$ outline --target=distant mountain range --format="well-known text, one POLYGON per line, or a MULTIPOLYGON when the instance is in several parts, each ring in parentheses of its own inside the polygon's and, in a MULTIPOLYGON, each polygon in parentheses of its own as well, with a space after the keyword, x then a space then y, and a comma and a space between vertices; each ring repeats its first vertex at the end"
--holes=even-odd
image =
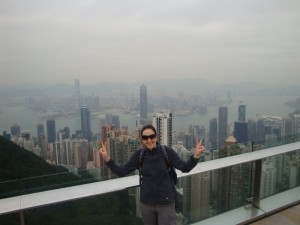
MULTIPOLYGON (((180 80, 172 79, 144 82, 148 89, 153 93, 157 92, 169 93, 173 94, 174 92, 178 93, 181 92, 187 93, 187 92, 191 93, 199 91, 209 93, 218 90, 230 90, 231 92, 259 94, 266 95, 264 94, 279 95, 300 95, 300 84, 296 84, 293 86, 288 86, 274 87, 260 83, 249 83, 231 84, 230 82, 226 84, 213 84, 201 79, 182 79, 180 80)), ((55 85, 43 86, 24 85, 7 87, 0 85, 0 96, 4 97, 7 96, 50 96, 70 96, 74 94, 74 85, 68 84, 60 83, 55 85)), ((135 93, 139 93, 139 88, 142 83, 141 82, 131 83, 119 83, 102 82, 92 85, 81 85, 80 90, 83 95, 89 95, 96 94, 94 95, 128 93, 128 94, 135 93)))

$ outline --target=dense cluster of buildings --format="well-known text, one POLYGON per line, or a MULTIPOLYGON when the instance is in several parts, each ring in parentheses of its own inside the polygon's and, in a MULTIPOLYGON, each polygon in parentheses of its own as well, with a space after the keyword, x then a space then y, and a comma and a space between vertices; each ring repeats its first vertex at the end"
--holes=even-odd
MULTIPOLYGON (((238 118, 231 127, 228 123, 228 106, 219 106, 218 118, 210 118, 208 131, 202 126, 197 124, 189 125, 188 132, 173 133, 172 120, 172 113, 167 110, 155 112, 149 119, 148 109, 147 86, 141 85, 140 89, 140 123, 136 130, 130 132, 127 127, 120 127, 120 120, 118 116, 108 113, 101 123, 99 134, 93 134, 91 128, 91 114, 88 105, 82 105, 79 87, 79 81, 75 81, 75 99, 78 104, 78 110, 80 110, 81 129, 71 135, 69 127, 56 131, 55 119, 49 118, 46 122, 46 133, 43 122, 37 125, 37 137, 32 138, 28 133, 22 133, 20 126, 14 124, 11 128, 11 140, 23 147, 33 152, 54 165, 62 165, 73 171, 80 169, 88 169, 93 176, 98 179, 110 179, 113 175, 105 166, 105 164, 98 151, 101 139, 108 143, 108 150, 111 156, 116 162, 121 164, 127 161, 134 151, 141 147, 140 130, 143 125, 150 123, 156 127, 160 143, 173 147, 182 158, 186 159, 192 154, 196 138, 202 138, 207 152, 202 156, 201 161, 207 161, 261 149, 283 143, 288 143, 299 139, 300 129, 300 112, 296 112, 284 118, 273 116, 263 116, 257 120, 246 120, 246 105, 241 104, 238 108, 238 118)), ((194 175, 180 180, 177 188, 183 220, 196 221, 217 213, 243 205, 251 193, 252 165, 249 163, 206 173, 194 175)), ((266 197, 278 191, 299 185, 296 178, 300 176, 300 152, 290 155, 283 155, 265 160, 263 169, 262 196, 266 197)))

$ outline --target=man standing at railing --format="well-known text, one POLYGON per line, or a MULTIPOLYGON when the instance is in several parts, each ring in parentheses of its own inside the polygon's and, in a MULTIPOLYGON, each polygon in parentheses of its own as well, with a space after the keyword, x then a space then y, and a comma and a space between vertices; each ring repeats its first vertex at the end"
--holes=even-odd
POLYGON ((176 195, 175 184, 169 168, 173 167, 186 173, 192 170, 197 164, 201 155, 205 149, 202 143, 202 139, 196 141, 196 148, 194 154, 186 161, 182 160, 176 152, 170 147, 160 145, 157 141, 156 129, 151 125, 145 125, 141 130, 141 137, 144 148, 134 152, 129 161, 122 165, 117 165, 108 155, 106 143, 101 142, 101 147, 99 151, 105 161, 107 166, 115 173, 119 176, 124 176, 131 173, 137 169, 140 170, 140 190, 141 212, 144 225, 176 225, 175 199, 176 195))

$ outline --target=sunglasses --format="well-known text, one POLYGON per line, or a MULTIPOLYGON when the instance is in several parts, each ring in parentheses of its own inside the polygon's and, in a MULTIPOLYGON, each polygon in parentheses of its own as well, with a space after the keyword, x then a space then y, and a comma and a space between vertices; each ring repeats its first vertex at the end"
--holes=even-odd
POLYGON ((146 141, 147 140, 150 138, 150 140, 152 140, 156 138, 156 134, 153 134, 149 135, 142 135, 142 140, 146 141))

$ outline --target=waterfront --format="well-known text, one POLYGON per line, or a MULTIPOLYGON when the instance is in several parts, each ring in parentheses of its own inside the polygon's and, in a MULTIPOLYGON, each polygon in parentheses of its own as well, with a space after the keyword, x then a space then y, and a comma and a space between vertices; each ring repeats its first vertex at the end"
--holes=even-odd
MULTIPOLYGON (((294 108, 290 107, 285 104, 290 101, 294 101, 298 98, 295 96, 242 96, 238 97, 234 97, 228 107, 228 124, 231 124, 238 119, 238 104, 246 104, 246 119, 255 119, 260 115, 277 116, 284 117, 289 115, 287 114, 294 112, 294 108)), ((41 113, 33 112, 23 107, 11 106, 13 107, 1 107, 0 118, 0 129, 1 133, 4 131, 10 132, 10 128, 13 124, 17 124, 21 126, 21 131, 29 132, 32 136, 36 136, 36 125, 41 122, 44 123, 46 133, 46 126, 45 122, 46 115, 41 113)), ((197 125, 201 125, 205 127, 208 132, 209 120, 213 118, 218 118, 218 107, 214 106, 209 106, 207 114, 193 114, 181 116, 173 116, 173 131, 187 131, 190 124, 197 125)), ((67 126, 70 127, 71 134, 80 129, 80 116, 78 111, 77 115, 58 118, 56 120, 56 130, 62 129, 67 126)), ((140 119, 136 117, 136 114, 124 113, 114 113, 118 116, 119 114, 121 126, 128 126, 130 132, 132 131, 140 119)), ((99 133, 100 122, 104 115, 104 112, 97 116, 91 116, 91 125, 93 133, 99 133)))

